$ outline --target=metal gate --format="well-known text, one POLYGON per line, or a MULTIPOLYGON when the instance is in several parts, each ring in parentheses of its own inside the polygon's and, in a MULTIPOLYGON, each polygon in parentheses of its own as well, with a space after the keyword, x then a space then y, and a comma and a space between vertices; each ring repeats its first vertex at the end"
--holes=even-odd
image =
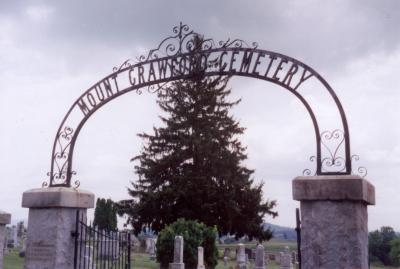
POLYGON ((131 269, 131 237, 130 233, 124 232, 99 230, 87 223, 87 219, 77 211, 76 216, 76 228, 72 235, 75 239, 74 258, 74 269, 131 269))

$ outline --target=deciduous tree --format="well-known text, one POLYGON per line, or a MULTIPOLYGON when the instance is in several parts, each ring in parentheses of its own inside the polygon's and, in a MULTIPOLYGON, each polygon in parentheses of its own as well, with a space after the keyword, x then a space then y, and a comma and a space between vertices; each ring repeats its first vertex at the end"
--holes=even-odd
POLYGON ((392 227, 384 226, 377 230, 369 233, 369 255, 371 261, 379 261, 385 265, 392 265, 392 260, 390 255, 391 249, 391 240, 395 239, 396 235, 392 227))

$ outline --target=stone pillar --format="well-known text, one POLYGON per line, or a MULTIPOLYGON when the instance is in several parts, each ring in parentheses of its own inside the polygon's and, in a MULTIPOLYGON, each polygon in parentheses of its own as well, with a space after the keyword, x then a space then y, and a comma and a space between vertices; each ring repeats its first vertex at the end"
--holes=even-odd
POLYGON ((74 253, 74 238, 70 233, 75 231, 76 217, 76 213, 79 209, 81 215, 86 215, 86 209, 94 207, 94 195, 87 191, 72 188, 62 187, 53 187, 47 188, 35 189, 24 192, 22 200, 22 207, 29 208, 25 264, 24 269, 73 269, 74 253))
POLYGON ((204 251, 203 247, 198 247, 198 262, 197 269, 205 269, 204 262, 204 251))
POLYGON ((240 269, 247 269, 247 263, 246 259, 245 248, 243 244, 239 242, 238 247, 236 260, 237 262, 237 268, 240 269))
POLYGON ((265 269, 265 255, 264 248, 262 244, 258 244, 260 245, 257 245, 255 255, 255 262, 254 269, 265 269))
POLYGON ((4 244, 6 229, 6 225, 9 224, 10 224, 11 219, 11 215, 5 212, 0 210, 0 269, 3 269, 3 256, 4 244))
POLYGON ((184 245, 183 237, 181 236, 175 236, 174 245, 174 256, 173 263, 170 263, 170 269, 184 269, 185 267, 184 263, 183 262, 183 243, 184 245))
POLYGON ((347 268, 368 269, 368 228, 367 205, 375 205, 375 193, 374 186, 364 179, 358 176, 348 175, 333 175, 331 176, 322 176, 300 177, 295 178, 292 183, 294 199, 300 201, 301 215, 301 253, 302 269, 330 269, 347 268))

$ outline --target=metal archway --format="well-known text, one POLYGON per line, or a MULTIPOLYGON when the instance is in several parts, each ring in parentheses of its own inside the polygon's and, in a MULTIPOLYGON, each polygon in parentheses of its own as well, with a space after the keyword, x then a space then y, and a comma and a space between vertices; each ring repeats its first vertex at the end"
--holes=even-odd
MULTIPOLYGON (((128 92, 134 91, 141 93, 146 86, 149 92, 156 92, 169 82, 190 77, 195 63, 194 58, 200 57, 205 76, 239 76, 255 78, 274 83, 293 93, 301 102, 307 110, 313 123, 316 141, 316 155, 311 157, 310 161, 316 161, 315 175, 352 174, 352 160, 358 160, 358 156, 350 154, 350 140, 348 124, 342 105, 330 85, 314 70, 305 64, 293 58, 274 52, 258 49, 256 42, 249 45, 242 40, 238 39, 216 42, 212 39, 202 39, 202 50, 194 52, 193 37, 197 34, 187 26, 182 24, 173 28, 173 35, 164 39, 157 48, 152 50, 146 55, 142 55, 134 61, 130 60, 125 61, 121 66, 113 68, 113 72, 95 84, 83 93, 73 104, 60 124, 53 146, 51 162, 50 185, 45 182, 44 186, 65 186, 70 187, 72 182, 74 186, 79 186, 79 181, 73 182, 72 178, 75 173, 72 168, 73 154, 76 141, 81 129, 93 113, 112 100, 128 92), (299 90, 311 80, 318 82, 329 97, 334 103, 338 113, 340 126, 329 131, 321 132, 317 116, 314 112, 312 104, 299 90), (327 142, 331 140, 337 140, 334 146, 330 147, 327 142)), ((358 173, 366 174, 365 167, 358 167, 358 173)), ((302 172, 307 175, 312 174, 311 169, 306 169, 302 172)))

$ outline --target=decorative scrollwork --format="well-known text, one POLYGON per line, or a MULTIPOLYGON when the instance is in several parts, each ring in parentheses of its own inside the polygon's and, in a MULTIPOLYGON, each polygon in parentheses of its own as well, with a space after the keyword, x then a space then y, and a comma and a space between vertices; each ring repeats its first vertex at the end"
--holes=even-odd
POLYGON ((113 67, 113 72, 117 72, 123 70, 121 69, 127 68, 132 66, 132 60, 130 59, 128 59, 124 61, 119 67, 117 66, 113 67))
POLYGON ((163 56, 173 56, 179 54, 181 54, 184 50, 189 51, 193 50, 194 46, 192 38, 188 38, 195 35, 194 31, 190 29, 188 25, 180 23, 180 25, 173 27, 173 32, 175 35, 168 37, 161 41, 157 48, 150 50, 147 56, 143 55, 140 56, 136 59, 140 62, 148 61, 152 59, 157 59, 163 56))
POLYGON ((66 140, 70 141, 72 139, 73 129, 71 127, 65 126, 63 130, 63 131, 60 132, 60 137, 64 138, 66 140))
POLYGON ((42 183, 42 188, 44 188, 48 187, 48 183, 49 182, 45 181, 43 182, 42 183))
POLYGON ((345 154, 345 145, 346 135, 341 129, 336 129, 332 131, 326 131, 322 132, 317 140, 321 149, 319 153, 317 150, 317 156, 311 156, 310 159, 311 162, 316 162, 316 166, 315 173, 312 173, 313 170, 308 168, 303 171, 303 175, 307 176, 312 175, 337 174, 349 174, 350 172, 347 168, 347 163, 348 161, 345 154))
POLYGON ((50 178, 50 186, 61 183, 62 184, 66 183, 67 177, 67 169, 69 162, 68 156, 69 154, 69 148, 70 148, 74 133, 74 129, 68 126, 64 126, 64 128, 60 130, 57 136, 55 152, 54 151, 52 159, 53 169, 53 173, 49 172, 47 174, 50 178))
MULTIPOLYGON (((194 50, 194 36, 198 34, 190 29, 188 25, 180 23, 180 26, 175 26, 172 31, 175 35, 167 37, 160 43, 156 49, 151 50, 147 56, 142 55, 138 58, 139 62, 148 61, 152 59, 157 59, 162 56, 174 56, 180 54, 189 53, 194 50)), ((205 51, 210 50, 216 48, 243 48, 245 47, 255 49, 259 45, 254 41, 251 46, 244 41, 240 39, 235 39, 233 40, 229 39, 225 41, 219 41, 217 46, 212 38, 203 38, 201 45, 202 50, 205 51)))
MULTIPOLYGON (((357 166, 353 164, 359 161, 360 157, 357 155, 352 155, 350 159, 352 169, 350 173, 346 173, 346 158, 340 155, 340 149, 339 149, 342 145, 345 138, 343 132, 340 130, 335 130, 331 132, 326 131, 321 134, 321 143, 326 149, 329 155, 320 159, 321 163, 321 174, 349 174, 358 175, 364 178, 367 174, 367 168, 363 166, 357 166), (326 143, 332 140, 337 140, 333 147, 329 147, 329 143, 326 143)), ((317 172, 312 173, 313 169, 308 168, 303 170, 303 175, 306 176, 317 175, 317 172)), ((318 159, 315 155, 310 157, 310 162, 314 162, 318 159)))
POLYGON ((166 83, 158 84, 154 84, 150 85, 147 87, 147 91, 150 93, 155 93, 160 91, 161 90, 165 89, 165 88, 168 83, 169 82, 164 82, 166 83))
POLYGON ((352 155, 351 157, 351 161, 353 165, 352 164, 353 169, 352 174, 359 175, 361 177, 365 178, 368 173, 367 168, 363 166, 356 166, 355 167, 354 162, 358 162, 360 159, 361 158, 357 155, 352 155), (355 169, 353 168, 358 167, 355 169))
POLYGON ((345 159, 342 157, 337 157, 333 158, 328 157, 321 159, 321 163, 322 167, 321 168, 322 172, 335 172, 337 173, 344 172, 346 168, 345 163, 345 159))
MULTIPOLYGON (((179 24, 181 25, 173 27, 173 35, 169 36, 161 41, 157 48, 150 50, 147 55, 142 55, 137 58, 137 62, 144 62, 160 58, 161 57, 175 56, 180 54, 189 53, 195 49, 194 38, 198 34, 191 29, 188 25, 181 23, 179 24)), ((245 40, 237 39, 229 39, 225 41, 220 41, 216 44, 214 40, 210 38, 203 38, 201 45, 202 51, 206 51, 214 49, 223 48, 250 48, 255 49, 259 46, 256 42, 252 42, 250 46, 245 40)), ((115 72, 131 66, 131 60, 126 60, 123 64, 118 67, 114 67, 113 70, 115 72)))
MULTIPOLYGON (((304 169, 302 173, 304 177, 305 176, 309 176, 316 175, 316 169, 313 173, 312 170, 313 169, 307 168, 305 169, 304 169)), ((311 161, 309 162, 315 162, 316 158, 316 156, 310 156, 309 160, 311 161)))
POLYGON ((74 188, 76 189, 79 188, 81 183, 80 182, 79 180, 75 180, 74 183, 73 189, 74 188))
POLYGON ((225 41, 219 41, 219 48, 227 48, 231 47, 238 48, 242 48, 244 47, 256 49, 258 47, 258 43, 253 41, 251 45, 247 44, 244 40, 238 39, 231 40, 229 39, 225 41))
POLYGON ((321 138, 320 142, 324 150, 324 154, 321 158, 321 171, 324 172, 338 172, 338 173, 346 171, 346 162, 345 157, 339 154, 343 154, 342 146, 344 145, 345 135, 343 131, 338 129, 331 131, 325 131, 321 133, 321 138))

